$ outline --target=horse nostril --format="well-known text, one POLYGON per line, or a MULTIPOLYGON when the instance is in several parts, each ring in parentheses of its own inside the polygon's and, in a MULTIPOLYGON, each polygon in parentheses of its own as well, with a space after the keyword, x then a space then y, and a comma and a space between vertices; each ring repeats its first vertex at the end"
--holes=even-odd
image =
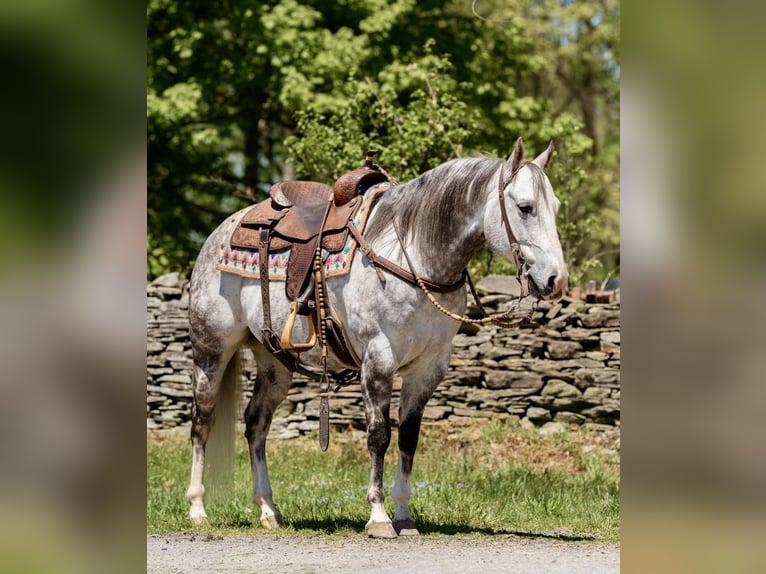
POLYGON ((547 284, 548 290, 552 292, 555 287, 557 276, 553 275, 549 277, 547 284))

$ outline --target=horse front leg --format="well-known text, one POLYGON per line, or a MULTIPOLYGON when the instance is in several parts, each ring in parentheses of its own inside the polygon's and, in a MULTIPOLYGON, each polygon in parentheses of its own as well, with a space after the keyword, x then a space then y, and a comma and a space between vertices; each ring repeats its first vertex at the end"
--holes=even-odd
POLYGON ((274 411, 287 395, 292 379, 292 373, 274 358, 268 350, 257 340, 250 344, 256 360, 257 370, 252 397, 245 411, 246 428, 245 433, 248 442, 253 482, 253 501, 260 509, 260 521, 265 528, 272 529, 280 528, 284 525, 282 516, 273 500, 273 494, 269 478, 265 445, 274 411))
POLYGON ((430 362, 426 368, 415 371, 406 371, 402 373, 403 378, 399 414, 399 454, 396 475, 392 494, 395 502, 395 510, 393 527, 400 536, 411 536, 420 534, 410 513, 409 504, 411 493, 411 475, 414 458, 419 439, 419 435, 424 409, 429 399, 447 371, 451 347, 440 356, 437 361, 430 362))
POLYGON ((370 476, 367 499, 371 509, 370 518, 365 527, 365 531, 369 537, 380 538, 395 538, 397 534, 387 513, 384 506, 385 497, 383 487, 384 457, 390 443, 391 434, 390 417, 390 405, 395 367, 390 349, 387 345, 380 345, 369 349, 361 368, 361 387, 367 422, 367 444, 371 459, 370 476))

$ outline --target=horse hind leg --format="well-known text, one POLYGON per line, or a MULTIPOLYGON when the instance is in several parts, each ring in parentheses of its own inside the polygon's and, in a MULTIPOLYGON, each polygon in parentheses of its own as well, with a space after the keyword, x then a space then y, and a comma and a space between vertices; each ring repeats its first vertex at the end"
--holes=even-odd
POLYGON ((439 360, 429 364, 427 372, 403 372, 403 382, 400 401, 399 418, 399 454, 396 475, 392 493, 395 503, 393 527, 400 536, 420 535, 409 509, 409 504, 411 493, 411 473, 418 442, 424 408, 446 372, 449 361, 449 350, 439 360))
POLYGON ((245 433, 248 442, 253 480, 254 503, 260 507, 260 523, 269 530, 283 527, 283 518, 273 500, 273 494, 269 478, 265 445, 274 412, 287 395, 292 379, 292 373, 282 364, 257 340, 253 339, 250 345, 253 351, 257 366, 257 370, 252 397, 245 411, 246 428, 245 433))
POLYGON ((220 455, 216 465, 207 464, 212 470, 224 476, 231 470, 233 439, 239 370, 239 358, 236 352, 238 345, 224 351, 193 350, 194 362, 192 375, 193 393, 191 425, 192 461, 190 482, 186 494, 190 505, 189 516, 193 523, 200 524, 208 520, 204 505, 205 488, 203 482, 205 471, 206 449, 211 446, 211 455, 220 455), (217 422, 213 436, 215 445, 208 445, 212 427, 217 422))

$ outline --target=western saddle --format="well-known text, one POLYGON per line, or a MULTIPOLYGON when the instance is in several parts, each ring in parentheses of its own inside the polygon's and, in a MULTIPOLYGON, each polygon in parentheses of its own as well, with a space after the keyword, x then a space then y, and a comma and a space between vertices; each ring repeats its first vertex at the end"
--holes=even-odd
POLYGON ((390 179, 380 167, 374 164, 375 150, 369 150, 364 166, 341 176, 333 186, 314 181, 289 181, 276 183, 270 190, 270 201, 261 202, 247 213, 233 234, 230 242, 233 247, 258 250, 264 318, 264 342, 271 351, 291 369, 314 377, 318 374, 307 369, 289 351, 297 353, 308 351, 317 344, 317 332, 324 356, 328 343, 338 358, 350 368, 334 375, 336 382, 350 382, 356 375, 360 363, 344 338, 341 325, 332 317, 325 299, 324 277, 321 262, 322 248, 331 254, 343 250, 349 236, 349 226, 361 202, 359 197, 372 187, 390 179), (285 292, 291 307, 291 313, 280 337, 272 331, 270 310, 268 257, 270 253, 283 252, 289 248, 285 292), (292 332, 298 315, 307 316, 309 331, 308 341, 303 342, 292 341, 292 332))

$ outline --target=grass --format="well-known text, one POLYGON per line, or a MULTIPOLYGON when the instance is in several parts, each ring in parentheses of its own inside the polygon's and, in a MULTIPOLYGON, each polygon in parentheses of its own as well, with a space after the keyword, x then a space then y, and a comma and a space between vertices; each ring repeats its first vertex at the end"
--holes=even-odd
MULTIPOLYGON (((546 436, 513 423, 481 422, 458 427, 434 425, 424 427, 413 471, 411 509, 422 533, 486 535, 507 533, 520 535, 576 539, 618 540, 619 534, 619 461, 612 435, 581 430, 546 436)), ((270 473, 274 496, 292 534, 313 534, 360 535, 368 518, 366 492, 369 476, 369 458, 364 440, 354 439, 350 433, 333 431, 330 449, 322 454, 315 439, 272 440, 267 443, 270 473)), ((185 498, 190 462, 190 446, 186 436, 150 436, 147 447, 147 532, 162 533, 197 531, 216 534, 267 532, 259 523, 259 511, 252 502, 252 485, 244 437, 237 442, 234 485, 214 501, 205 500, 210 525, 194 528, 187 518, 188 504, 185 498)), ((384 480, 388 513, 394 512, 390 492, 394 477, 396 452, 396 430, 388 454, 384 480)))

